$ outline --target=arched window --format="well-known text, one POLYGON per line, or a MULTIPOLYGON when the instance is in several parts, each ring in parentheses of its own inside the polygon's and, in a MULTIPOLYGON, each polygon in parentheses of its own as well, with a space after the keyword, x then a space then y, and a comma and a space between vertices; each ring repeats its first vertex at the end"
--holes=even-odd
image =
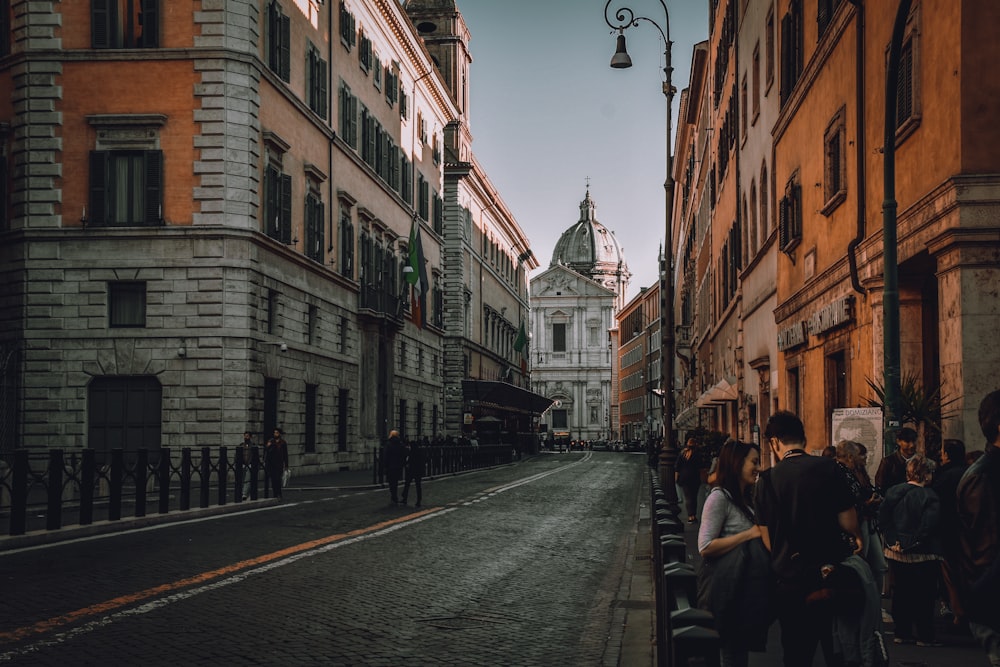
POLYGON ((760 224, 763 238, 767 239, 772 228, 769 217, 768 194, 768 175, 766 162, 761 166, 760 191, 760 224))
POLYGON ((755 256, 760 246, 760 240, 758 234, 757 190, 755 182, 751 182, 750 195, 750 222, 749 224, 750 228, 749 239, 750 257, 755 256))

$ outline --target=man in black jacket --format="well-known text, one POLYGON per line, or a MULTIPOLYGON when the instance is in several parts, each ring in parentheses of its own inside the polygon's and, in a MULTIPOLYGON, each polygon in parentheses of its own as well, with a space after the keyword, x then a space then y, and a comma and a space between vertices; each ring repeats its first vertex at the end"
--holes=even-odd
POLYGON ((407 458, 407 449, 400 437, 399 430, 390 430, 389 439, 384 450, 384 463, 392 504, 398 506, 398 486, 402 477, 407 458))
POLYGON ((817 642, 822 645, 827 664, 834 664, 832 633, 833 610, 828 604, 808 602, 824 587, 828 566, 836 566, 853 553, 860 552, 862 544, 853 495, 836 460, 806 454, 804 426, 797 416, 787 411, 779 411, 770 416, 765 429, 765 439, 780 462, 774 467, 761 473, 755 487, 754 505, 763 543, 771 553, 772 568, 777 580, 776 609, 780 625, 784 664, 788 667, 799 667, 812 664, 817 642), (853 538, 853 545, 845 541, 845 534, 853 538))
POLYGON ((986 453, 967 470, 958 485, 957 504, 960 527, 959 577, 962 609, 954 610, 968 619, 970 630, 983 646, 992 666, 1000 667, 1000 607, 996 604, 1000 596, 1000 499, 1000 389, 987 395, 981 403, 979 410, 980 425, 987 441, 986 453))
POLYGON ((879 465, 875 478, 875 484, 883 497, 890 487, 906 482, 906 463, 916 452, 917 432, 911 428, 905 427, 896 431, 896 439, 897 449, 893 454, 884 458, 879 465))

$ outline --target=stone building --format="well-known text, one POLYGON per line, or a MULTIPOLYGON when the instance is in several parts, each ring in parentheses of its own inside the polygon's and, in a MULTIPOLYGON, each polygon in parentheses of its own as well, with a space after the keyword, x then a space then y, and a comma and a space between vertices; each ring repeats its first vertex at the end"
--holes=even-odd
POLYGON ((645 442, 659 439, 663 432, 663 408, 660 367, 662 345, 660 333, 660 289, 658 283, 648 288, 644 288, 616 314, 619 343, 615 348, 617 353, 618 382, 615 386, 620 400, 619 417, 619 439, 628 442, 645 442))
MULTIPOLYGON (((457 11, 453 2, 235 0, 224 3, 36 3, 14 0, 5 26, 0 86, 10 103, 0 110, 3 180, 0 231, 0 447, 145 448, 235 444, 245 429, 261 434, 278 425, 285 429, 294 466, 327 469, 365 466, 390 427, 413 437, 461 433, 461 410, 448 407, 445 377, 453 377, 459 349, 479 349, 483 367, 508 363, 523 385, 527 370, 511 362, 517 322, 527 320, 527 271, 534 267, 527 240, 471 153, 468 110, 468 32, 461 20, 453 60, 446 61, 413 25, 431 5, 457 11), (478 296, 505 314, 507 326, 489 330, 477 320, 453 330, 473 268, 499 275, 478 296), (468 214, 483 197, 498 202, 484 231, 483 216, 468 214), (503 237, 503 255, 481 239, 503 237), (412 265, 418 278, 413 285, 403 277, 412 265)), ((471 377, 471 364, 457 364, 471 377)))
POLYGON ((630 277, 623 251, 613 233, 596 219, 596 205, 588 190, 581 204, 579 220, 563 233, 555 246, 549 268, 531 279, 532 390, 554 402, 546 424, 554 437, 575 440, 609 439, 612 429, 611 418, 612 392, 617 393, 617 387, 612 387, 612 368, 615 355, 609 333, 616 325, 615 315, 622 306, 630 277))

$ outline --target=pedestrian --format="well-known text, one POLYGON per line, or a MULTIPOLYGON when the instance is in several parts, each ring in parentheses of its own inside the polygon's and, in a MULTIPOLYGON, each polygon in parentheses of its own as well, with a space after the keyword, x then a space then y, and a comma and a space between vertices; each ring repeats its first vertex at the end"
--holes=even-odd
POLYGON ((251 483, 251 477, 252 455, 255 445, 253 442, 251 431, 245 431, 243 435, 243 441, 237 446, 242 460, 242 471, 243 477, 241 500, 246 501, 250 497, 251 483))
POLYGON ((271 487, 273 496, 278 499, 282 498, 283 477, 289 466, 288 444, 283 437, 283 431, 279 428, 275 427, 270 438, 265 442, 264 460, 265 476, 271 487))
POLYGON ((958 439, 945 439, 942 443, 940 454, 941 464, 935 471, 931 487, 938 495, 941 508, 941 541, 943 550, 942 571, 941 579, 943 586, 942 597, 946 606, 941 610, 945 613, 952 610, 958 602, 958 592, 955 586, 955 576, 959 553, 959 541, 960 537, 957 501, 957 489, 960 481, 968 467, 965 461, 965 446, 963 441, 958 439))
POLYGON ((879 511, 879 521, 885 537, 884 551, 893 581, 891 614, 894 622, 894 643, 899 644, 916 642, 919 647, 935 647, 943 645, 935 640, 934 619, 934 604, 937 599, 941 569, 942 551, 940 528, 941 506, 937 494, 929 487, 935 467, 933 461, 916 453, 906 464, 906 482, 889 488, 879 511))
POLYGON ((676 462, 675 469, 675 481, 682 491, 684 498, 684 504, 688 513, 688 523, 694 523, 697 519, 698 492, 702 483, 698 454, 696 448, 697 442, 693 437, 688 439, 676 462))
POLYGON ((833 459, 808 455, 805 450, 806 441, 803 423, 794 413, 779 410, 770 417, 765 428, 765 439, 779 462, 773 467, 762 472, 755 487, 754 504, 763 543, 771 553, 771 566, 776 578, 775 606, 781 630, 784 664, 789 667, 811 665, 817 644, 821 645, 828 664, 835 664, 832 631, 834 609, 823 594, 833 582, 849 585, 851 573, 836 566, 862 548, 854 499, 841 471, 833 459))
POLYGON ((384 467, 390 492, 391 505, 399 505, 398 486, 403 474, 407 458, 407 450, 401 438, 398 430, 392 429, 389 434, 389 438, 384 451, 384 467))
POLYGON ((883 458, 876 472, 875 481, 876 487, 883 496, 890 487, 906 482, 906 476, 905 471, 906 463, 916 452, 916 445, 917 433, 911 428, 905 427, 899 429, 896 433, 896 450, 890 455, 883 458))
POLYGON ((415 485, 416 500, 415 507, 421 507, 422 503, 422 478, 424 473, 425 463, 424 448, 422 443, 418 440, 414 440, 410 445, 406 463, 405 476, 405 481, 402 496, 402 504, 406 505, 411 482, 415 485))
POLYGON ((884 555, 878 516, 878 511, 883 499, 877 491, 868 474, 866 466, 867 450, 863 444, 848 440, 841 440, 835 447, 837 454, 836 459, 855 498, 855 508, 858 515, 859 529, 863 542, 861 557, 868 565, 878 590, 881 591, 883 580, 888 568, 884 555))
POLYGON ((768 628, 772 620, 770 608, 770 571, 769 556, 760 538, 762 530, 755 524, 752 506, 752 491, 760 469, 760 450, 756 444, 730 440, 721 448, 717 470, 717 484, 710 492, 704 504, 698 536, 698 548, 703 560, 699 578, 699 599, 699 606, 713 612, 715 625, 720 637, 721 667, 747 667, 748 651, 765 651, 768 628))
POLYGON ((1000 596, 1000 497, 1000 389, 987 395, 981 402, 978 414, 981 428, 986 439, 985 453, 972 464, 962 477, 957 490, 957 508, 959 517, 960 545, 958 568, 961 607, 953 610, 967 619, 971 633, 982 645, 992 666, 1000 667, 1000 605, 996 604, 1000 596))

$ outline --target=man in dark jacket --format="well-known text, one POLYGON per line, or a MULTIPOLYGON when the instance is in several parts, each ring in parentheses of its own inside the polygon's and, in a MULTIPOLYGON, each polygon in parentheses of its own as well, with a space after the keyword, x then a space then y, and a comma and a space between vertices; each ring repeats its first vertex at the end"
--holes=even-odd
POLYGON ((421 507, 422 501, 422 478, 425 466, 424 446, 426 444, 426 437, 423 443, 418 439, 410 443, 410 446, 406 466, 405 482, 402 495, 402 503, 406 505, 411 482, 415 483, 416 495, 416 507, 421 507))
POLYGON ((389 435, 389 439, 386 445, 384 455, 384 465, 390 492, 392 505, 398 505, 398 486, 402 477, 407 458, 407 449, 402 441, 398 430, 392 430, 389 435))
POLYGON ((906 463, 916 452, 917 433, 911 428, 905 427, 897 430, 896 437, 897 449, 893 454, 884 458, 881 462, 875 476, 875 484, 880 493, 884 496, 887 490, 893 486, 906 482, 906 463))
POLYGON ((968 469, 960 481, 957 492, 957 503, 960 526, 960 539, 959 574, 962 609, 954 610, 968 619, 970 631, 982 643, 992 666, 1000 666, 1000 605, 996 604, 1000 596, 1000 472, 1000 389, 987 395, 981 403, 979 410, 980 425, 987 441, 986 453, 968 469))

